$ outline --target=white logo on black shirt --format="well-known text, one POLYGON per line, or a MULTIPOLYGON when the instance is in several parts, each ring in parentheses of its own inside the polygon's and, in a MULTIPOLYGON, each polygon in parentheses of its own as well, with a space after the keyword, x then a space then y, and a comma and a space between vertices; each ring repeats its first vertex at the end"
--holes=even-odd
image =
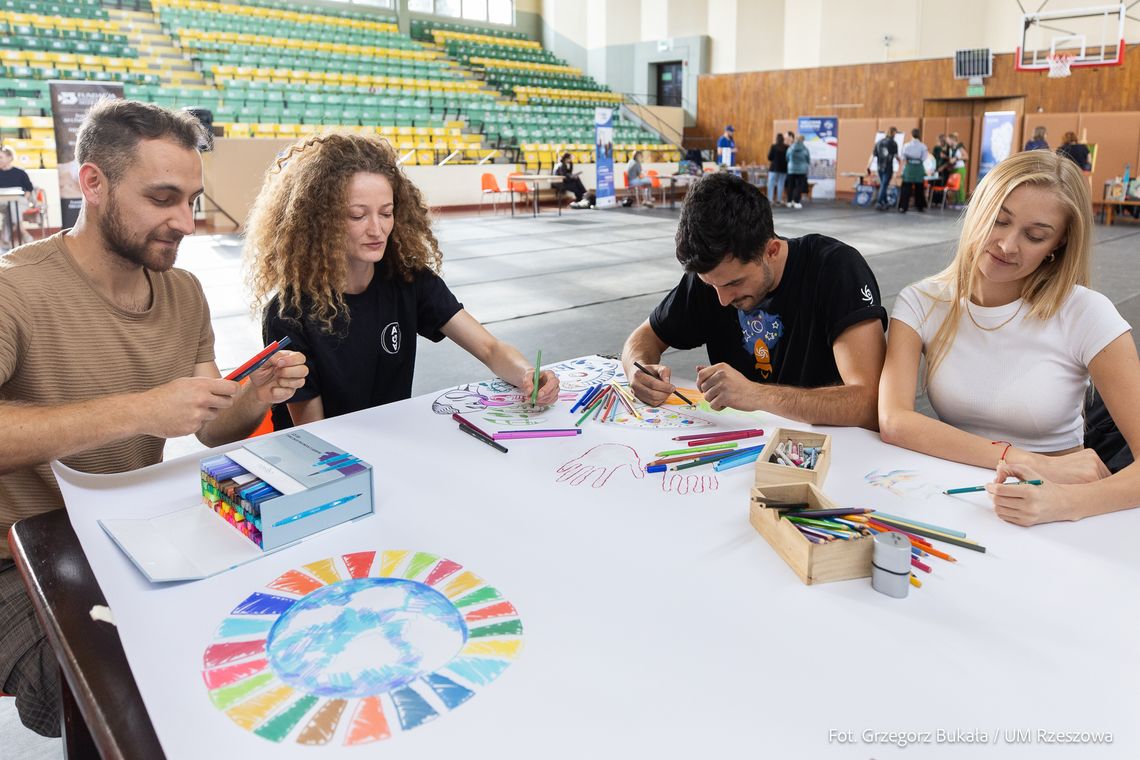
POLYGON ((400 349, 402 336, 398 322, 391 322, 383 329, 381 339, 381 345, 384 351, 390 354, 397 354, 400 349))
POLYGON ((869 305, 873 305, 873 295, 868 285, 864 285, 861 290, 862 300, 866 301, 869 305))

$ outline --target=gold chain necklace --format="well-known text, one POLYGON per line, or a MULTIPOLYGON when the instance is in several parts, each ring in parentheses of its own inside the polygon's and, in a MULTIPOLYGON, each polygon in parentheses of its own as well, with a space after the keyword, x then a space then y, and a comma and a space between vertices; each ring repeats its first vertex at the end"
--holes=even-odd
POLYGON ((965 303, 966 311, 971 321, 978 329, 989 332, 998 330, 1008 324, 1019 315, 1021 309, 1024 304, 1024 299, 1020 302, 1016 311, 1011 316, 1001 323, 993 327, 985 327, 977 323, 972 314, 970 307, 970 302, 968 298, 965 303))

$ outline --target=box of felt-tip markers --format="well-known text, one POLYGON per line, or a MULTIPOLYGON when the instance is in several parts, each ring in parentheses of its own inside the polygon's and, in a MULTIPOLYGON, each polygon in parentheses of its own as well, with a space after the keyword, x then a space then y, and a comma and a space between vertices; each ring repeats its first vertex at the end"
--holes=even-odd
POLYGON ((263 550, 271 550, 373 511, 372 469, 369 464, 301 428, 279 435, 254 439, 231 451, 201 460, 201 491, 204 502, 228 523, 263 550))

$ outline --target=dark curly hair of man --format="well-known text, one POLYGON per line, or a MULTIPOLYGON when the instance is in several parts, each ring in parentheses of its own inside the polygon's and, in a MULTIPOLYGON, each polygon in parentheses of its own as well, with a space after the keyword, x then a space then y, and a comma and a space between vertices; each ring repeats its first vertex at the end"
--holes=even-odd
POLYGON ((703 274, 714 269, 730 256, 746 263, 761 258, 764 245, 775 237, 771 207, 767 198, 754 186, 732 173, 720 172, 707 175, 693 185, 684 202, 676 235, 676 257, 686 271, 703 274))

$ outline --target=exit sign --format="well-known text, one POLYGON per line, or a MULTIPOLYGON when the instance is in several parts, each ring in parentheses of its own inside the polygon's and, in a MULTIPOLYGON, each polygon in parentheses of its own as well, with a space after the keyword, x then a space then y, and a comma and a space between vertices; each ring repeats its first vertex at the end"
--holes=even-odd
POLYGON ((985 85, 968 85, 966 93, 967 97, 980 97, 985 95, 985 85))

